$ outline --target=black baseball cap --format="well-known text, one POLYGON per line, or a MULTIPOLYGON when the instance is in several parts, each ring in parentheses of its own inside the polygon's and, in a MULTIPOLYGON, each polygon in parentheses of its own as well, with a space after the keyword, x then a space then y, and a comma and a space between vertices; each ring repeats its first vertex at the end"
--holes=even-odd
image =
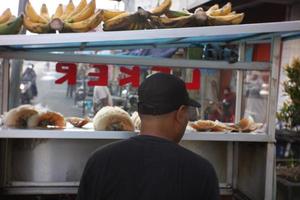
POLYGON ((152 75, 144 80, 140 86, 138 90, 139 101, 138 104, 138 113, 142 114, 155 115, 159 115, 168 113, 177 110, 180 106, 185 105, 195 107, 200 107, 200 104, 194 100, 190 99, 185 85, 184 81, 177 77, 173 75, 162 73, 157 73, 152 75))

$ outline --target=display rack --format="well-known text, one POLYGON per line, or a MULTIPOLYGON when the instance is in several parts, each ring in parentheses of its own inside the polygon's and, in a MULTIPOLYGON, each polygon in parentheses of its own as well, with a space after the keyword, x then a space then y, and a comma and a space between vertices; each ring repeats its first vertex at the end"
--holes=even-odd
MULTIPOLYGON (((250 134, 246 133, 214 133, 210 132, 202 133, 186 132, 183 138, 182 145, 211 159, 216 169, 220 181, 228 190, 221 190, 223 194, 232 194, 238 190, 252 199, 274 199, 275 193, 275 178, 274 174, 275 164, 275 114, 277 106, 278 83, 281 49, 281 44, 283 40, 298 38, 300 34, 300 21, 287 22, 191 28, 108 32, 57 34, 23 35, 0 36, 0 56, 3 60, 3 84, 1 90, 3 91, 2 110, 6 111, 8 107, 8 97, 9 87, 8 83, 10 59, 19 59, 43 61, 54 61, 132 65, 155 66, 155 65, 173 67, 219 69, 237 69, 237 83, 236 122, 241 118, 241 110, 243 75, 243 70, 259 70, 270 71, 270 88, 267 125, 265 133, 250 134), (87 50, 154 48, 179 47, 194 47, 206 43, 239 44, 239 62, 232 64, 221 61, 214 61, 171 59, 127 56, 84 55, 77 51, 87 50), (257 40, 272 43, 271 63, 263 62, 245 62, 245 44, 257 42, 257 40)), ((40 190, 50 194, 65 193, 76 193, 76 188, 61 187, 77 181, 64 174, 56 178, 52 177, 50 166, 43 165, 43 172, 47 174, 47 178, 31 171, 39 168, 36 163, 26 163, 24 159, 29 156, 30 160, 35 159, 43 163, 45 153, 57 155, 58 159, 52 162, 62 162, 66 169, 64 173, 71 173, 69 167, 74 161, 69 159, 67 165, 65 160, 70 150, 76 156, 81 155, 75 165, 82 171, 88 153, 97 147, 116 140, 128 138, 137 133, 81 130, 74 129, 58 130, 21 130, 1 128, 0 133, 0 152, 2 156, 0 168, 3 175, 0 179, 0 183, 6 194, 35 194, 40 190), (21 174, 18 165, 25 164, 24 168, 35 175, 30 176, 23 171, 23 181, 13 180, 17 176, 14 170, 21 174), (25 151, 14 147, 12 143, 17 146, 26 143, 31 147, 25 151), (29 183, 33 182, 44 182, 37 188, 29 183), (61 156, 55 152, 62 148, 61 156), (65 180, 60 180, 61 176, 66 176, 65 180), (31 157, 34 150, 35 158, 31 157), (46 188, 53 188, 47 191, 46 188), (18 185, 14 185, 17 181, 18 185)), ((74 179, 78 179, 81 172, 75 171, 74 179)))
MULTIPOLYGON (((0 129, 0 137, 2 138, 31 139, 35 138, 44 139, 126 139, 138 134, 138 133, 129 132, 123 131, 95 131, 91 129, 87 130, 77 129, 53 130, 34 130, 4 129, 0 129)), ((190 131, 185 133, 182 140, 187 141, 227 141, 250 142, 265 142, 272 141, 271 137, 265 133, 245 133, 223 132, 196 132, 190 131)))

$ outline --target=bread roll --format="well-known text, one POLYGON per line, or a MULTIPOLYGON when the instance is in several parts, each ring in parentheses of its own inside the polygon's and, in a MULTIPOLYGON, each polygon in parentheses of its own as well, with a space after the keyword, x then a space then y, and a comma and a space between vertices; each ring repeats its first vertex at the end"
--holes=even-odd
POLYGON ((56 112, 46 111, 48 112, 44 112, 36 114, 32 116, 28 119, 28 127, 31 128, 65 128, 66 124, 64 117, 60 113, 56 112))
POLYGON ((192 122, 191 121, 190 126, 198 131, 208 131, 212 129, 216 124, 212 121, 208 120, 197 120, 199 121, 192 122))
POLYGON ((118 107, 106 106, 99 110, 95 116, 93 121, 94 129, 97 131, 105 131, 103 130, 110 131, 134 131, 134 125, 128 113, 122 109, 118 107))
POLYGON ((8 127, 23 128, 27 128, 27 123, 29 118, 34 115, 39 113, 38 112, 38 111, 34 106, 30 105, 22 105, 20 106, 12 109, 8 112, 4 114, 4 125, 8 127))
POLYGON ((65 119, 67 120, 66 121, 72 124, 74 127, 81 128, 91 121, 90 118, 86 117, 86 118, 73 117, 69 117, 65 119))
POLYGON ((141 128, 141 122, 140 118, 138 114, 139 113, 135 111, 132 115, 131 118, 133 122, 134 126, 136 130, 140 130, 141 128))

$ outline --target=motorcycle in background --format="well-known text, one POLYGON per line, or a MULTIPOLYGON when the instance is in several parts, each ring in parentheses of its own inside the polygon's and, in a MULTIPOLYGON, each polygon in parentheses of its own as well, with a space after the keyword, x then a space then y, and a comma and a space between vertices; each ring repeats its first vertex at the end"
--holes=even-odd
POLYGON ((36 96, 37 96, 36 77, 36 73, 35 73, 33 64, 29 64, 24 73, 22 74, 20 88, 20 98, 21 104, 30 104, 32 99, 36 96))
POLYGON ((32 86, 32 85, 31 81, 28 81, 22 80, 20 86, 20 98, 21 104, 30 104, 32 99, 33 99, 32 86))
POLYGON ((121 107, 126 111, 131 114, 136 111, 137 111, 138 101, 138 96, 135 91, 130 90, 130 88, 128 87, 126 88, 124 88, 121 92, 121 96, 124 100, 121 107))

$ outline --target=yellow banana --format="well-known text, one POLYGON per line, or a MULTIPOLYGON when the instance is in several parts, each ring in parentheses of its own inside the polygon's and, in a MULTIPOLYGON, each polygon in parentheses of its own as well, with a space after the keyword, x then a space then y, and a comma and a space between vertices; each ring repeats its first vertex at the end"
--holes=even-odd
POLYGON ((77 14, 83 10, 87 4, 86 0, 81 0, 80 2, 75 9, 68 17, 69 18, 77 14))
POLYGON ((171 0, 164 0, 164 2, 163 2, 158 6, 151 11, 152 14, 158 16, 162 15, 163 14, 168 10, 170 9, 172 2, 171 0))
POLYGON ((129 26, 137 21, 139 16, 138 13, 130 14, 126 12, 124 13, 119 15, 113 18, 106 21, 103 25, 103 30, 106 31, 123 30, 128 30, 129 26))
POLYGON ((104 9, 103 12, 103 21, 106 22, 106 21, 119 15, 125 13, 125 11, 109 10, 104 9))
POLYGON ((25 28, 31 32, 36 33, 46 33, 50 32, 50 29, 49 24, 41 23, 39 23, 31 21, 29 17, 25 17, 24 20, 24 24, 25 28))
POLYGON ((136 23, 135 28, 134 26, 134 30, 139 30, 140 28, 140 23, 136 23))
POLYGON ((128 30, 134 30, 134 29, 136 25, 136 23, 131 23, 128 28, 128 30))
POLYGON ((145 23, 145 29, 153 29, 154 27, 152 23, 148 21, 145 23))
POLYGON ((25 13, 27 17, 29 17, 32 22, 43 23, 48 23, 48 20, 41 16, 36 13, 36 12, 29 1, 28 1, 25 8, 25 13))
POLYGON ((55 13, 52 17, 52 19, 59 18, 62 16, 63 12, 63 5, 61 4, 60 3, 56 9, 55 13))
POLYGON ((244 13, 240 13, 238 14, 234 14, 237 16, 235 17, 231 20, 231 24, 239 24, 243 21, 244 17, 244 13))
POLYGON ((174 18, 182 16, 187 16, 192 15, 184 11, 177 11, 173 10, 169 10, 165 12, 165 15, 169 18, 174 18))
POLYGON ((49 20, 50 19, 49 16, 48 9, 46 5, 47 4, 42 4, 42 6, 40 10, 40 15, 46 19, 49 20))
POLYGON ((65 20, 75 9, 75 7, 72 0, 69 0, 69 2, 66 7, 66 9, 63 14, 60 18, 61 20, 65 20))
POLYGON ((15 34, 19 33, 20 30, 22 26, 23 22, 23 17, 24 17, 22 13, 20 16, 16 18, 15 16, 11 16, 9 20, 2 24, 0 24, 0 34, 15 34))
POLYGON ((139 23, 139 29, 137 30, 144 30, 145 28, 145 24, 143 23, 139 23))
POLYGON ((85 6, 85 8, 80 12, 74 15, 67 19, 68 24, 69 23, 78 22, 86 19, 93 15, 95 11, 96 6, 96 2, 95 0, 91 0, 91 2, 85 6))
POLYGON ((2 14, 0 17, 0 24, 7 22, 11 17, 12 16, 11 12, 9 8, 7 8, 2 14))
POLYGON ((65 22, 64 25, 64 29, 67 30, 72 30, 72 32, 86 32, 91 30, 95 28, 100 24, 102 20, 102 16, 103 12, 104 11, 100 10, 93 15, 89 18, 85 20, 79 22, 69 23, 65 22))
POLYGON ((211 25, 224 25, 239 24, 241 23, 244 17, 244 13, 240 13, 238 14, 233 14, 222 16, 208 16, 208 24, 211 25))
POLYGON ((141 26, 141 24, 140 23, 136 23, 134 29, 135 30, 140 30, 141 26))
POLYGON ((230 13, 232 9, 232 6, 230 2, 226 3, 228 4, 225 4, 222 8, 209 11, 207 11, 207 14, 211 16, 224 16, 230 13))
POLYGON ((214 10, 215 10, 219 9, 219 5, 218 4, 214 4, 214 5, 210 7, 207 11, 209 13, 214 10))
POLYGON ((176 28, 187 27, 190 22, 191 24, 194 20, 194 15, 189 15, 191 16, 183 16, 174 18, 162 17, 152 16, 151 19, 153 23, 155 23, 158 28, 176 28))

